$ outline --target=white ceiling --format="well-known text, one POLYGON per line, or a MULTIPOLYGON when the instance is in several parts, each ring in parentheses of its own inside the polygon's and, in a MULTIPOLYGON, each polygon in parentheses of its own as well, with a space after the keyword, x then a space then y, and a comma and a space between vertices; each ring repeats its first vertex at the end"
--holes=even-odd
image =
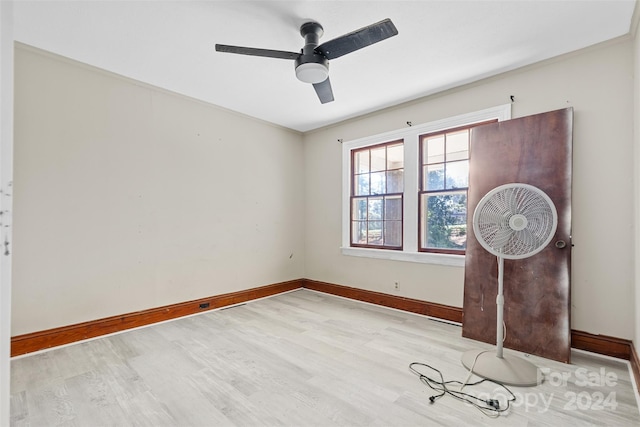
POLYGON ((627 34, 630 30, 635 0, 554 0, 498 1, 494 0, 328 1, 28 1, 18 0, 14 5, 14 32, 16 40, 138 80, 299 131, 307 131, 487 77, 627 34), (397 36, 331 61, 329 72, 336 101, 321 105, 311 85, 300 82, 295 77, 293 61, 214 52, 214 45, 218 43, 298 52, 304 43, 298 27, 308 20, 320 21, 325 31, 321 43, 375 22, 390 17, 400 32, 397 36))

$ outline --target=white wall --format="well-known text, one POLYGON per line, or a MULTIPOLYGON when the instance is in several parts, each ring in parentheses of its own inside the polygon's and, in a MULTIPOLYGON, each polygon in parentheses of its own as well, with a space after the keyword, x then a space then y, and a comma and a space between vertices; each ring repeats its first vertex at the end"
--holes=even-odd
POLYGON ((512 113, 514 118, 572 106, 574 110, 573 231, 572 329, 631 339, 634 333, 634 300, 628 297, 634 292, 634 267, 632 229, 633 219, 633 126, 633 68, 631 39, 621 39, 612 42, 394 108, 379 112, 305 135, 306 193, 306 274, 308 278, 462 307, 463 295, 463 268, 377 260, 344 256, 340 254, 341 230, 341 147, 337 139, 351 140, 404 127, 408 121, 418 124, 507 103, 511 94, 515 96, 512 113), (393 291, 394 281, 400 281, 400 292, 393 291))
POLYGON ((15 231, 12 335, 21 334, 304 277, 303 178, 303 147, 300 134, 158 89, 19 44, 16 48, 15 117, 15 231))
POLYGON ((16 205, 12 335, 16 335, 74 323, 302 277, 462 307, 464 270, 460 268, 341 256, 341 146, 337 139, 349 140, 401 128, 409 121, 417 124, 503 104, 514 94, 513 118, 573 106, 575 114, 574 155, 572 329, 639 340, 634 324, 640 291, 633 300, 635 274, 633 227, 634 219, 634 166, 640 163, 633 146, 633 59, 639 48, 637 40, 622 39, 307 134, 299 134, 29 48, 18 44, 16 64, 16 205), (400 291, 393 290, 393 282, 400 281, 400 291))
MULTIPOLYGON (((633 48, 634 66, 634 87, 633 91, 634 95, 634 138, 635 154, 634 158, 635 186, 634 190, 635 212, 634 224, 635 228, 635 245, 634 260, 640 258, 640 31, 638 31, 638 21, 640 18, 640 2, 636 1, 634 36, 633 48)), ((635 333, 634 342, 637 353, 640 354, 640 262, 635 261, 635 333)))
MULTIPOLYGON (((0 187, 4 193, 0 198, 0 224, 3 230, 0 234, 2 245, 6 240, 12 242, 12 231, 10 227, 12 215, 12 203, 10 186, 12 179, 13 121, 13 1, 0 1, 0 187)), ((0 400, 0 426, 9 425, 10 399, 10 368, 11 282, 11 246, 8 256, 5 251, 0 252, 0 400)))

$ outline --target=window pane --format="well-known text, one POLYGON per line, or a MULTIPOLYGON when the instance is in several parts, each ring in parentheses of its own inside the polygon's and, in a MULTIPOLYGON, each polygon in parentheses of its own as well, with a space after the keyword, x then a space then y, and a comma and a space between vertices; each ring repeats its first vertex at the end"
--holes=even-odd
POLYGON ((426 139, 426 147, 423 146, 423 153, 426 151, 426 159, 424 159, 423 164, 439 163, 445 161, 444 154, 445 140, 444 135, 440 135, 435 137, 426 139))
POLYGON ((402 199, 399 195, 394 197, 385 197, 385 203, 384 220, 402 220, 402 199))
POLYGON ((373 245, 377 245, 381 246, 383 244, 382 235, 382 221, 368 221, 368 236, 367 243, 373 245))
POLYGON ((381 148, 372 149, 370 150, 371 156, 371 172, 378 171, 382 171, 386 169, 386 147, 379 147, 381 148))
POLYGON ((357 199, 353 199, 352 212, 353 220, 367 220, 367 198, 359 198, 357 199))
POLYGON ((354 196, 365 195, 370 195, 369 178, 369 174, 359 175, 355 176, 356 184, 354 190, 354 196))
POLYGON ((368 198, 368 218, 371 222, 371 220, 378 220, 382 219, 383 211, 382 213, 383 202, 383 198, 368 198))
POLYGON ((371 178, 371 183, 370 194, 377 195, 386 193, 385 189, 386 187, 386 172, 377 172, 370 174, 371 178))
POLYGON ((404 173, 404 143, 400 139, 383 145, 374 146, 353 151, 351 210, 351 244, 356 245, 396 249, 402 249, 402 200, 404 173), (400 223, 391 225, 389 230, 385 231, 387 221, 400 223), (385 243, 386 239, 390 239, 391 245, 385 243))
POLYGON ((387 246, 402 247, 402 221, 385 221, 384 226, 384 244, 387 246))
POLYGON ((469 162, 466 160, 462 161, 447 163, 446 178, 446 185, 447 189, 466 188, 468 187, 468 178, 469 162))
POLYGON ((466 203, 467 199, 466 192, 455 193, 423 194, 421 199, 422 209, 422 215, 425 216, 422 220, 423 228, 423 233, 421 237, 421 246, 428 248, 464 250, 466 246, 467 221, 466 218, 466 203))
POLYGON ((436 164, 436 165, 423 166, 423 189, 431 191, 436 190, 440 190, 445 189, 445 185, 444 164, 436 164))
POLYGON ((369 172, 369 150, 365 150, 363 151, 359 151, 355 153, 355 162, 354 160, 355 165, 354 169, 356 174, 365 173, 369 172))
POLYGON ((386 174, 386 179, 387 189, 386 193, 399 193, 403 192, 403 178, 404 172, 403 168, 398 170, 388 171, 386 174))
POLYGON ((367 221, 352 221, 352 244, 367 244, 367 221))
POLYGON ((465 130, 453 133, 446 134, 446 162, 468 159, 468 138, 469 132, 466 128, 465 130))
POLYGON ((404 162, 404 148, 402 143, 397 145, 387 146, 387 168, 388 170, 392 169, 396 169, 403 168, 404 162))

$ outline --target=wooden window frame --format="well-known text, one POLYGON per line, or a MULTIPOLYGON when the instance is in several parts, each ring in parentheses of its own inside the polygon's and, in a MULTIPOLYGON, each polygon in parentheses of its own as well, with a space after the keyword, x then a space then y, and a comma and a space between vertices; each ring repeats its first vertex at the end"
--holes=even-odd
POLYGON ((418 152, 419 135, 421 135, 494 120, 502 121, 511 119, 511 102, 483 109, 411 125, 384 132, 345 141, 338 139, 342 146, 341 165, 342 176, 341 183, 341 231, 340 254, 345 256, 450 266, 455 267, 465 267, 465 255, 421 252, 418 251, 418 225, 419 221, 418 212, 418 169, 419 165, 418 152), (351 151, 401 139, 404 141, 403 227, 402 250, 390 250, 351 246, 351 193, 352 169, 351 151))
MULTIPOLYGON (((357 176, 362 174, 357 173, 356 157, 357 153, 367 151, 369 152, 369 167, 371 167, 371 151, 384 147, 396 146, 400 145, 404 149, 404 139, 395 140, 363 147, 351 150, 351 175, 350 196, 349 200, 350 206, 350 246, 356 248, 380 249, 402 251, 404 246, 403 236, 404 232, 404 175, 402 181, 403 192, 388 193, 385 187, 385 192, 372 194, 370 190, 368 195, 356 195, 357 176), (354 243, 354 223, 359 220, 354 219, 354 201, 358 199, 364 199, 368 201, 372 198, 382 198, 384 206, 384 200, 389 197, 400 198, 400 220, 391 220, 385 219, 385 213, 383 212, 381 219, 371 221, 378 221, 382 223, 382 234, 384 242, 384 231, 386 222, 393 221, 400 221, 400 246, 354 243)), ((387 172, 400 170, 405 171, 403 156, 403 164, 402 168, 388 169, 387 158, 387 154, 385 149, 385 169, 374 172, 387 172)), ((364 222, 368 225, 370 221, 368 217, 364 222)), ((368 175, 375 173, 369 169, 368 175)))
MULTIPOLYGON (((460 255, 465 255, 466 249, 454 249, 425 247, 423 240, 423 226, 424 222, 423 217, 423 207, 422 198, 426 197, 430 194, 455 194, 463 192, 468 195, 469 184, 465 187, 452 188, 450 189, 446 188, 446 176, 447 164, 459 162, 463 160, 457 160, 447 161, 446 156, 446 135, 466 130, 468 130, 468 145, 470 141, 471 131, 475 127, 499 121, 496 119, 486 121, 460 126, 419 135, 418 146, 418 158, 419 162, 418 171, 418 237, 418 252, 425 253, 460 255), (440 135, 445 136, 444 158, 442 162, 434 163, 424 163, 423 142, 425 140, 440 135), (445 188, 430 190, 424 188, 424 167, 431 164, 443 164, 445 173, 444 177, 445 183, 445 188)), ((469 161, 471 154, 467 145, 468 155, 465 161, 469 161)), ((469 222, 469 213, 467 210, 467 225, 469 222)))

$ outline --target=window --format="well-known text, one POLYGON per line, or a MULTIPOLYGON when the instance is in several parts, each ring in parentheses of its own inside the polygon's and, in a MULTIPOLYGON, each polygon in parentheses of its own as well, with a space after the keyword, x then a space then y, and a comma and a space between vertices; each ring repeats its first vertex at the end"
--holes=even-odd
POLYGON ((423 124, 410 126, 398 130, 346 142, 342 146, 342 240, 341 251, 344 255, 458 266, 464 266, 464 250, 466 242, 466 200, 467 196, 470 128, 490 121, 511 119, 511 104, 500 106, 423 124))
POLYGON ((351 246, 377 248, 402 249, 402 244, 404 149, 402 140, 352 151, 351 220, 351 246))
POLYGON ((463 254, 466 247, 467 223, 467 199, 469 163, 469 126, 420 136, 419 152, 420 164, 419 222, 419 250, 429 252, 463 254))

